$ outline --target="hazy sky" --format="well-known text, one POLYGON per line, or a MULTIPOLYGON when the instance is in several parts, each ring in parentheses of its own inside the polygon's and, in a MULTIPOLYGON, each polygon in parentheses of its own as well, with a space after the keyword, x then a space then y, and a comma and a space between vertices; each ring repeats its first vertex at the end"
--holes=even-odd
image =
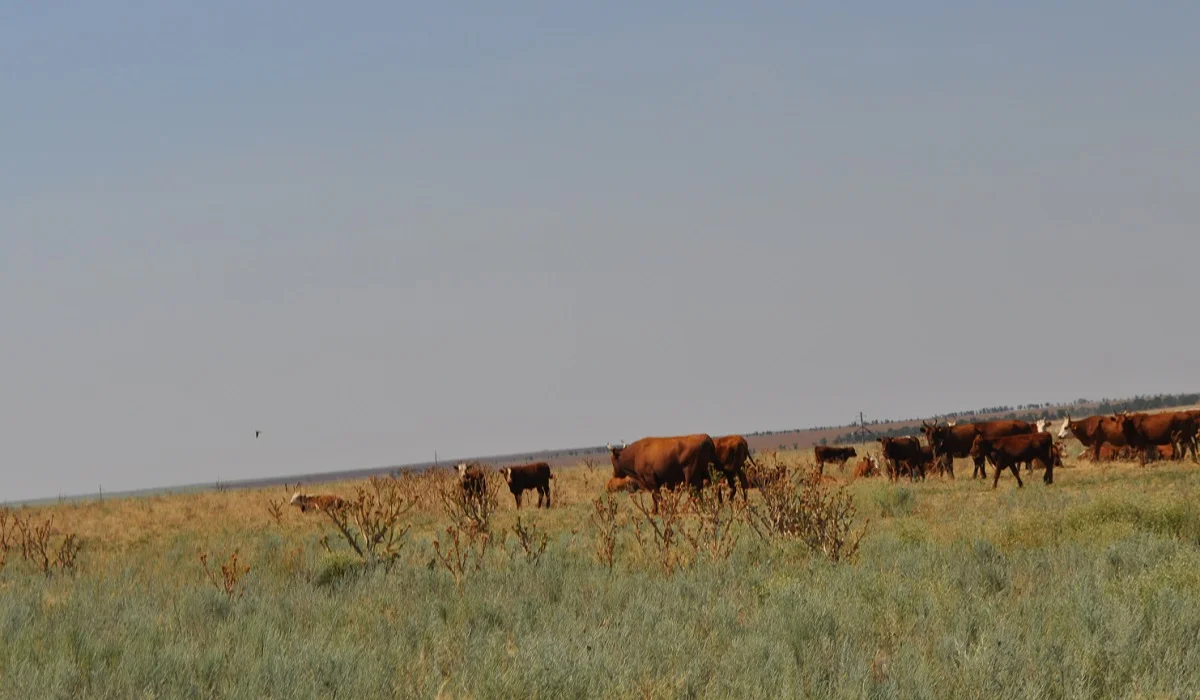
POLYGON ((987 405, 1200 389, 1200 41, 1200 2, 1028 2, 688 3, 361 3, 291 2, 4 4, 0 17, 0 500, 396 464, 444 457, 595 444, 653 434, 738 432, 848 422, 862 409, 870 417, 915 416, 987 405))

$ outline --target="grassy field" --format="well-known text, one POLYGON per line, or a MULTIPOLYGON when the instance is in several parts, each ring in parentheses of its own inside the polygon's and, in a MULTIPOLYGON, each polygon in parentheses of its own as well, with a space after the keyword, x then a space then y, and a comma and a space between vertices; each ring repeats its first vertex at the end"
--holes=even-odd
MULTIPOLYGON (((277 523, 266 504, 291 495, 280 488, 71 503, 16 512, 40 520, 52 517, 55 533, 77 533, 82 545, 75 572, 52 569, 48 576, 10 547, 0 578, 0 696, 13 697, 209 698, 522 697, 561 698, 788 697, 989 698, 1014 697, 1196 697, 1200 692, 1200 472, 1190 463, 1094 466, 1068 461, 1050 488, 1034 475, 1020 491, 1009 474, 995 491, 959 465, 959 479, 891 485, 878 478, 846 483, 867 533, 855 559, 834 564, 790 539, 762 539, 743 526, 730 558, 703 558, 670 574, 633 540, 634 508, 622 495, 613 569, 599 560, 593 504, 610 472, 606 465, 558 470, 551 511, 521 510, 522 525, 548 537, 546 551, 533 563, 515 543, 513 501, 505 490, 492 527, 496 534, 480 568, 457 585, 431 545, 449 523, 436 498, 426 498, 403 518, 411 527, 395 567, 362 567, 325 516, 287 508, 277 523), (236 550, 244 572, 226 595, 219 572, 207 579, 200 553, 214 571, 236 550)), ((357 484, 343 483, 320 490, 351 496, 357 484)))

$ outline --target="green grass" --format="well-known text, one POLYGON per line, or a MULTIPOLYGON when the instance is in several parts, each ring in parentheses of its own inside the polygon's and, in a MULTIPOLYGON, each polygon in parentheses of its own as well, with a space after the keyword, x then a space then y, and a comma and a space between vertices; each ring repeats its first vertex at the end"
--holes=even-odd
MULTIPOLYGON (((1200 513, 1200 474, 1190 464, 1151 468, 1063 469, 1049 489, 1033 478, 1024 490, 1004 478, 998 491, 970 478, 893 486, 876 479, 850 485, 868 532, 855 563, 831 565, 789 542, 763 542, 745 532, 729 562, 706 562, 668 577, 637 550, 626 527, 612 573, 595 559, 588 521, 590 491, 572 486, 582 473, 568 475, 562 507, 546 512, 522 511, 522 520, 552 534, 549 548, 536 566, 496 548, 460 593, 435 560, 429 535, 440 523, 434 514, 417 515, 411 542, 393 571, 365 570, 342 551, 330 556, 316 544, 324 529, 320 521, 295 515, 281 527, 260 518, 104 542, 87 539, 78 574, 43 577, 11 557, 0 577, 0 695, 7 697, 209 698, 522 697, 879 697, 883 698, 1194 697, 1200 692, 1200 513), (243 598, 230 600, 204 580, 195 552, 202 549, 219 561, 236 547, 250 567, 243 598)), ((108 518, 146 506, 133 500, 104 504, 108 518)), ((499 524, 511 525, 513 511, 504 510, 499 524)))

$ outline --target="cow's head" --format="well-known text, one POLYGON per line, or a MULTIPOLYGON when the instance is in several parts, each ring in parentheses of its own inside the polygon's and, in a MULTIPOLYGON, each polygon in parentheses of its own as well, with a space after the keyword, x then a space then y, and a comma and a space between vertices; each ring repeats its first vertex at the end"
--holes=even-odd
POLYGON ((924 433, 931 446, 933 443, 933 434, 938 428, 936 419, 932 422, 922 420, 921 432, 924 433))
POLYGON ((991 441, 979 434, 974 440, 970 449, 969 454, 972 458, 977 458, 984 457, 991 449, 991 441))
POLYGON ((298 491, 290 498, 290 505, 297 506, 300 508, 301 512, 306 512, 309 505, 310 497, 298 491))
POLYGON ((612 464, 615 470, 622 453, 626 447, 626 443, 623 439, 620 447, 615 447, 610 442, 607 446, 607 448, 610 453, 612 464))
POLYGON ((1039 433, 1045 432, 1045 428, 1047 424, 1047 420, 1040 418, 1035 422, 1036 432, 1039 433))
POLYGON ((1057 437, 1060 439, 1066 438, 1067 434, 1071 427, 1071 421, 1068 414, 1063 420, 1063 422, 1060 428, 1057 433, 1057 437))
POLYGON ((501 475, 502 475, 507 483, 511 486, 512 480, 512 467, 504 467, 499 470, 501 475))

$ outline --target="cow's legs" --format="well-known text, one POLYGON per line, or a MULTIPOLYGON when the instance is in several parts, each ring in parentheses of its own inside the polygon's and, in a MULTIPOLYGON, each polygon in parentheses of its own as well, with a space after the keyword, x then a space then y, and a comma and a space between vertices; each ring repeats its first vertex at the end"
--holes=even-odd
POLYGON ((517 491, 513 493, 515 500, 516 504, 516 508, 519 510, 521 508, 522 498, 522 491, 517 491))

